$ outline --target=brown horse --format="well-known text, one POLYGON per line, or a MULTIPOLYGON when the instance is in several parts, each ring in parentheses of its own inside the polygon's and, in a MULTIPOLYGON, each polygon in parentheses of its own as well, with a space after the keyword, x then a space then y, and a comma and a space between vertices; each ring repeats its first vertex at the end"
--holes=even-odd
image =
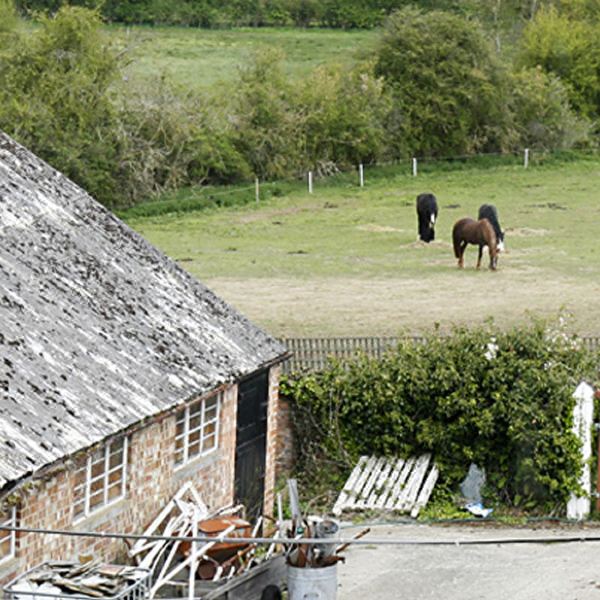
POLYGON ((483 246, 488 246, 490 257, 490 269, 495 270, 497 265, 497 256, 498 252, 496 235, 492 226, 488 220, 484 218, 478 221, 470 218, 463 218, 456 222, 453 228, 453 240, 454 252, 457 259, 459 268, 464 268, 464 254, 466 247, 469 243, 474 244, 479 246, 477 269, 480 268, 483 250, 483 246))

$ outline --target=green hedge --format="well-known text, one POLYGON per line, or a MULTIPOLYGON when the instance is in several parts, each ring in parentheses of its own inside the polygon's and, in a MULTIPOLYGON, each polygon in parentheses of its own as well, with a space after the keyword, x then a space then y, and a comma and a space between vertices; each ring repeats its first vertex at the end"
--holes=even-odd
POLYGON ((548 513, 563 507, 571 491, 576 490, 581 467, 578 440, 572 432, 573 390, 582 378, 593 379, 597 358, 563 333, 551 333, 542 323, 505 332, 490 327, 458 330, 448 337, 431 336, 424 345, 406 341, 379 360, 364 356, 345 362, 333 362, 322 372, 287 377, 282 384, 283 395, 291 402, 298 450, 298 471, 308 490, 316 473, 338 483, 361 454, 409 456, 421 452, 432 452, 441 472, 440 488, 453 491, 464 477, 471 461, 487 469, 488 501, 548 513), (494 358, 485 357, 489 343, 497 346, 494 358))

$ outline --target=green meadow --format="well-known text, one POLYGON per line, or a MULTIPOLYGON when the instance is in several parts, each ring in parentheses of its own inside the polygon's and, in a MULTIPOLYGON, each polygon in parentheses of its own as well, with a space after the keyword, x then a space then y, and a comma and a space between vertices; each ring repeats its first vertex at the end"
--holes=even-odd
MULTIPOLYGON (((568 161, 541 162, 525 169, 517 158, 510 165, 491 160, 480 166, 423 165, 417 177, 411 176, 408 164, 366 169, 366 187, 358 187, 356 173, 315 181, 314 193, 309 195, 302 182, 263 189, 261 201, 255 202, 253 189, 240 192, 247 195, 245 204, 169 214, 163 202, 162 215, 144 217, 123 214, 127 222, 181 265, 254 320, 278 335, 393 335, 483 322, 490 318, 506 326, 537 316, 555 317, 559 311, 567 312, 570 328, 584 334, 600 334, 600 272, 598 236, 600 217, 600 159, 591 157, 568 161), (507 252, 500 257, 498 271, 475 270, 477 248, 467 248, 464 271, 458 271, 451 244, 451 225, 462 216, 476 216, 479 205, 485 202, 496 204, 506 236, 507 252), (436 194, 440 209, 435 242, 428 245, 416 241, 415 195, 426 190, 436 194)), ((202 195, 199 190, 186 190, 170 201, 173 210, 187 198, 202 195)))
POLYGON ((376 31, 345 31, 324 29, 242 28, 227 30, 212 30, 176 27, 112 26, 107 29, 120 44, 124 44, 131 49, 132 60, 126 72, 131 82, 147 82, 165 75, 184 88, 196 91, 218 90, 218 86, 235 81, 240 68, 248 62, 254 52, 266 48, 279 48, 285 56, 284 66, 289 76, 300 77, 307 75, 316 67, 331 63, 349 64, 366 54, 373 47, 378 35, 376 31))

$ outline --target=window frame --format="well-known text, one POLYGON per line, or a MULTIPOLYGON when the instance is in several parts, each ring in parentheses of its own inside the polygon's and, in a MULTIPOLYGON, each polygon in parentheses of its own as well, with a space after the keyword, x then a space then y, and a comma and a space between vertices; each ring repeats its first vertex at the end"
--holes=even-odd
POLYGON ((83 473, 84 481, 74 487, 73 500, 74 522, 79 522, 89 517, 107 507, 117 503, 126 496, 128 473, 129 439, 126 435, 108 441, 100 448, 88 453, 83 464, 74 473, 83 473), (119 483, 111 483, 110 478, 112 474, 121 471, 120 490, 117 496, 110 498, 108 493, 119 483), (122 442, 122 448, 118 451, 122 452, 122 461, 111 468, 110 464, 112 456, 117 453, 111 451, 115 444, 122 442), (92 506, 90 501, 100 494, 98 490, 93 490, 91 486, 102 479, 102 485, 100 489, 102 495, 101 502, 92 506), (103 464, 101 472, 95 476, 93 470, 97 464, 103 464), (83 505, 83 511, 75 512, 78 505, 83 505), (100 449, 103 455, 99 459, 100 449))
POLYGON ((174 453, 175 469, 179 469, 193 461, 217 451, 219 447, 221 409, 224 392, 220 391, 203 398, 193 401, 175 412, 175 449, 174 453), (196 440, 189 439, 196 433, 198 434, 198 450, 190 454, 190 448, 196 446, 196 440), (200 416, 200 424, 196 427, 190 428, 190 421, 200 416), (210 448, 205 449, 205 441, 213 438, 214 442, 210 448), (206 413, 214 409, 216 415, 210 419, 206 419, 206 413), (207 428, 214 424, 214 431, 206 433, 207 428), (181 433, 177 433, 179 424, 183 425, 181 433), (214 405, 206 406, 214 401, 214 405), (178 445, 181 439, 181 446, 178 445))
MULTIPOLYGON (((0 556, 0 565, 1 565, 15 558, 16 558, 17 544, 17 538, 15 529, 9 531, 5 530, 0 532, 0 544, 8 540, 10 541, 10 549, 8 554, 4 556, 0 556)), ((2 526, 17 527, 17 510, 16 506, 12 506, 9 510, 3 511, 3 514, 10 514, 9 518, 1 522, 2 526)))

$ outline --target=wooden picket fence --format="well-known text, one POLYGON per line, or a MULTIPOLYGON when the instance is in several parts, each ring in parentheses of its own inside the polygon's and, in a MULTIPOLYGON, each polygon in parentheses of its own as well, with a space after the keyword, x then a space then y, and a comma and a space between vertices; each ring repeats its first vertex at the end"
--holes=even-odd
MULTIPOLYGON (((425 343, 425 337, 413 336, 409 338, 391 337, 350 337, 320 338, 282 338, 281 340, 292 354, 291 358, 284 364, 284 373, 300 371, 316 371, 324 368, 330 358, 342 359, 354 357, 361 353, 373 358, 379 358, 390 348, 394 347, 403 339, 411 339, 417 343, 425 343)), ((595 350, 600 347, 600 337, 583 336, 579 338, 588 349, 595 350)))

